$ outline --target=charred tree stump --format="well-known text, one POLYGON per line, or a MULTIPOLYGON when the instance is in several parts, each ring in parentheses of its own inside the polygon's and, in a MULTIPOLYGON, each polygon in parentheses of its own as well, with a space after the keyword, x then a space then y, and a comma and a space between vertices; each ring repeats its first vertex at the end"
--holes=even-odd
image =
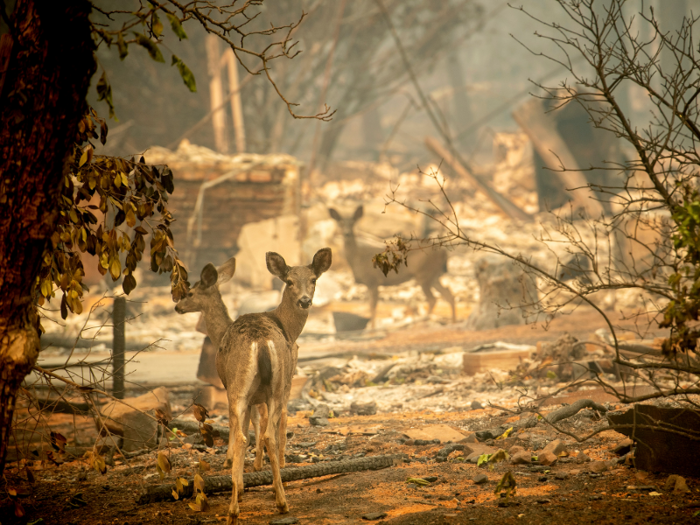
MULTIPOLYGON (((325 462, 301 467, 288 467, 280 470, 282 481, 287 482, 336 474, 388 468, 408 458, 405 454, 395 454, 340 461, 325 462)), ((174 501, 172 494, 174 483, 169 483, 147 488, 146 492, 137 498, 137 503, 142 505, 159 501, 174 501)), ((230 475, 224 476, 210 476, 205 478, 205 484, 204 493, 209 494, 220 492, 230 492, 232 488, 232 480, 230 475)), ((244 473, 244 487, 248 488, 272 484, 272 471, 265 471, 244 473)), ((184 487, 180 498, 188 497, 192 495, 194 483, 190 482, 188 486, 184 487)))

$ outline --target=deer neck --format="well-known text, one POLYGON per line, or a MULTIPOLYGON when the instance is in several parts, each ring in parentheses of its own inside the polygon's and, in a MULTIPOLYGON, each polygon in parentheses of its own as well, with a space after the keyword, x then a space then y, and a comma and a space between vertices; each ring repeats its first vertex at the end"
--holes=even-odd
POLYGON ((232 320, 229 315, 227 308, 219 294, 217 294, 211 304, 207 308, 203 310, 207 333, 214 344, 218 346, 232 320))
POLYGON ((296 341, 304 327, 308 317, 308 310, 304 310, 296 306, 296 299, 285 289, 281 303, 272 313, 280 320, 286 336, 291 343, 296 341))

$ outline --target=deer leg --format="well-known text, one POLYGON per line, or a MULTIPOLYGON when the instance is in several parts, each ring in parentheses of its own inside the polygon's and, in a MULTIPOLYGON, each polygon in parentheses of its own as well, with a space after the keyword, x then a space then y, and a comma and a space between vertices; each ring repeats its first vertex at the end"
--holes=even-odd
POLYGON ((264 451, 264 436, 268 422, 268 417, 267 406, 264 404, 260 404, 253 407, 254 422, 256 437, 256 449, 254 465, 254 470, 259 471, 263 469, 264 451))
POLYGON ((440 294, 443 298, 443 299, 449 303, 451 307, 452 317, 452 322, 455 323, 456 321, 456 307, 454 295, 452 293, 449 288, 446 287, 437 279, 433 286, 440 294))
POLYGON ((278 440, 282 409, 281 403, 274 398, 272 394, 268 399, 268 422, 265 433, 265 437, 273 478, 273 485, 275 492, 277 509, 282 513, 287 513, 289 509, 286 499, 283 485, 282 485, 279 462, 279 444, 278 440))
POLYGON ((431 288, 431 284, 421 283, 421 287, 424 292, 426 299, 428 303, 428 315, 432 314, 432 312, 436 304, 437 300, 433 294, 431 288))
POLYGON ((378 287, 369 287, 368 291, 370 295, 370 327, 375 329, 376 317, 376 312, 378 301, 378 294, 379 292, 378 287))
POLYGON ((245 455, 246 438, 244 436, 242 430, 242 424, 246 417, 245 413, 249 406, 229 393, 229 415, 230 429, 229 452, 231 452, 232 476, 232 495, 227 523, 232 524, 237 524, 240 512, 239 501, 243 492, 243 462, 245 455))
POLYGON ((281 413, 279 427, 279 462, 280 468, 284 468, 286 464, 285 455, 287 440, 286 434, 287 422, 287 410, 285 406, 281 413))

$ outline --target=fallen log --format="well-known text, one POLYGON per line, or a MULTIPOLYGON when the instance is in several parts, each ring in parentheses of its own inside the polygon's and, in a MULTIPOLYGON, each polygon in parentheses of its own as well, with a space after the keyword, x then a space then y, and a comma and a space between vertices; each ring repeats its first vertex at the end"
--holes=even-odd
MULTIPOLYGON (((406 454, 394 454, 339 461, 333 461, 318 463, 306 466, 284 468, 280 470, 282 481, 287 482, 344 473, 383 469, 393 466, 409 458, 406 454)), ((137 503, 141 505, 161 501, 174 501, 172 494, 174 483, 169 483, 150 487, 138 497, 137 503)), ((209 494, 220 492, 229 492, 233 489, 231 475, 225 476, 209 476, 205 478, 204 493, 209 494)), ((272 485, 272 472, 268 470, 256 472, 244 473, 244 488, 272 485)), ((179 498, 188 497, 192 495, 194 483, 191 479, 189 484, 184 489, 179 498)))
MULTIPOLYGON (((167 424, 170 429, 176 428, 188 435, 200 433, 200 424, 196 421, 186 420, 178 418, 172 420, 167 424)), ((218 436, 225 441, 228 441, 229 437, 229 427, 221 425, 215 424, 212 426, 215 433, 218 432, 218 436)))

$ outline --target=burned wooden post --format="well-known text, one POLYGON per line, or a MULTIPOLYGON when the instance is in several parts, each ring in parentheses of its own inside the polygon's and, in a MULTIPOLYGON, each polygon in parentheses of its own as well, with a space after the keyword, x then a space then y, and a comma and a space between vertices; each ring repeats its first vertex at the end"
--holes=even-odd
POLYGON ((113 383, 112 392, 114 396, 119 399, 124 399, 124 375, 125 353, 125 324, 126 300, 124 296, 115 298, 113 308, 113 336, 112 355, 113 383))

